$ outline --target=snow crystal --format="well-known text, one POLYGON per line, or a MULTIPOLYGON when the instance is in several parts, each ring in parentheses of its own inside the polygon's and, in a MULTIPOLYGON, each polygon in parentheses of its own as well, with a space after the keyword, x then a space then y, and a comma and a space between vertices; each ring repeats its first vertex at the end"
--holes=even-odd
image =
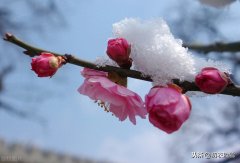
POLYGON ((98 57, 97 58, 96 60, 95 63, 97 66, 98 67, 105 67, 107 65, 118 67, 119 67, 117 63, 109 58, 107 55, 102 56, 98 57))
MULTIPOLYGON (((127 18, 123 20, 114 24, 113 25, 113 33, 115 37, 122 37, 128 40, 132 47, 130 56, 133 60, 133 65, 135 70, 141 71, 145 75, 149 75, 153 80, 154 85, 164 85, 171 82, 173 78, 174 79, 179 79, 182 81, 186 80, 189 81, 193 81, 196 75, 202 68, 207 66, 219 68, 221 70, 229 72, 229 69, 221 63, 217 63, 210 60, 209 61, 199 58, 193 56, 186 48, 182 47, 182 41, 179 39, 175 39, 165 21, 159 18, 157 19, 147 20, 143 21, 139 19, 127 18)), ((99 63, 101 66, 102 62, 99 63)))

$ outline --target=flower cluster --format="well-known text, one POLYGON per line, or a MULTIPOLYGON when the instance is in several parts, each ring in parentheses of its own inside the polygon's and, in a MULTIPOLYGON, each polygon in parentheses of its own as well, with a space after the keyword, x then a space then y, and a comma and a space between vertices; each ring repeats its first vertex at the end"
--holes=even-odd
MULTIPOLYGON (((145 103, 138 94, 128 89, 127 88, 127 79, 114 72, 109 72, 109 73, 86 68, 85 67, 81 73, 85 80, 78 90, 79 93, 88 96, 99 104, 105 111, 110 112, 121 121, 128 119, 134 124, 136 124, 136 115, 144 119, 145 119, 147 114, 151 124, 169 134, 178 130, 189 117, 191 112, 191 103, 188 97, 183 93, 181 88, 171 82, 166 85, 155 85, 145 97, 145 103)), ((219 93, 225 89, 231 82, 227 73, 222 72, 216 68, 212 67, 204 67, 195 78, 195 82, 201 91, 210 94, 214 94, 219 93)), ((45 52, 43 52, 37 57, 32 59, 32 64, 31 62, 32 70, 40 77, 52 77, 57 71, 66 61, 64 57, 45 52)), ((131 46, 125 38, 117 38, 108 40, 107 52, 106 52, 108 56, 122 68, 126 69, 130 69, 134 60, 130 58, 131 50, 131 46)))
MULTIPOLYGON (((107 73, 86 68, 84 68, 81 75, 85 77, 84 82, 77 91, 82 94, 89 96, 92 100, 98 101, 100 106, 104 107, 106 111, 111 112, 122 121, 128 117, 133 124, 136 124, 136 120, 135 116, 139 116, 144 119, 147 113, 148 114, 149 122, 153 124, 153 125, 169 134, 178 130, 187 119, 189 118, 191 110, 191 103, 188 97, 182 93, 182 89, 177 85, 170 83, 166 86, 154 86, 145 97, 145 102, 135 93, 118 83, 116 79, 111 77, 111 73, 107 73)), ((195 78, 196 84, 202 92, 213 94, 221 92, 229 83, 228 75, 215 68, 207 67, 202 70, 195 78)), ((131 50, 131 46, 126 39, 122 38, 108 40, 107 55, 121 67, 130 69, 132 60, 130 57, 131 50)))

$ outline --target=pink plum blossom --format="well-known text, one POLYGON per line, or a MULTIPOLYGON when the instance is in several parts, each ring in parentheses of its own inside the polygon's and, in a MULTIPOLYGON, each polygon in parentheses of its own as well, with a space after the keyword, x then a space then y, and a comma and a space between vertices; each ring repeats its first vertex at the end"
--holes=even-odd
POLYGON ((118 85, 107 78, 107 73, 90 69, 86 68, 84 68, 82 72, 82 74, 85 78, 84 82, 80 87, 78 90, 80 94, 86 95, 90 97, 91 99, 95 100, 99 100, 105 103, 106 107, 108 107, 109 111, 113 113, 116 117, 118 117, 120 121, 123 121, 128 117, 133 124, 136 124, 136 120, 135 116, 137 115, 141 117, 141 118, 145 118, 145 117, 147 113, 144 107, 144 104, 140 96, 124 87, 120 85, 118 85))
POLYGON ((191 109, 191 105, 189 100, 187 96, 183 95, 180 88, 174 85, 170 85, 166 87, 153 87, 147 95, 146 94, 145 101, 147 110, 149 114, 149 121, 156 127, 168 133, 169 134, 173 132, 178 130, 181 126, 188 118, 190 114, 191 109))

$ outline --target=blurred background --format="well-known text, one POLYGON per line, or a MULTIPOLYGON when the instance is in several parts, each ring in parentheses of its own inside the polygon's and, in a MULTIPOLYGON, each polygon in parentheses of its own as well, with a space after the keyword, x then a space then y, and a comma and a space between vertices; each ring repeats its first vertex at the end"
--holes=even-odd
MULTIPOLYGON (((137 119, 137 126, 132 125, 128 120, 121 122, 110 114, 105 112, 90 99, 78 93, 77 89, 83 82, 80 72, 81 68, 73 65, 67 65, 62 68, 51 78, 39 78, 31 71, 30 58, 22 54, 22 49, 2 40, 0 46, 0 158, 2 153, 18 151, 22 149, 29 158, 34 154, 45 158, 56 157, 61 160, 67 159, 73 161, 131 163, 189 162, 205 162, 214 160, 192 158, 192 152, 240 152, 240 104, 239 97, 235 97, 223 95, 201 96, 191 96, 192 106, 191 118, 185 123, 179 131, 169 135, 152 126, 147 120, 137 119)), ((29 43, 45 49, 62 53, 68 53, 73 54, 85 60, 94 61, 97 57, 105 54, 108 38, 112 37, 112 24, 128 17, 135 17, 143 19, 162 17, 168 24, 173 34, 187 44, 193 44, 197 43, 208 44, 218 41, 231 42, 240 41, 240 3, 236 2, 222 9, 218 9, 202 5, 196 0, 170 0, 166 1, 152 0, 145 1, 133 0, 110 0, 100 1, 94 0, 68 1, 46 0, 37 1, 33 0, 0 0, 0 27, 1 37, 6 32, 10 32, 29 43)), ((192 51, 193 54, 205 58, 209 58, 223 62, 232 67, 233 79, 236 83, 240 84, 240 53, 209 53, 205 54, 192 51)), ((151 87, 151 83, 130 79, 129 88, 144 97, 151 87)), ((236 158, 233 162, 240 162, 236 158)), ((39 162, 52 162, 48 160, 39 162)), ((31 158, 29 162, 35 162, 31 158)))

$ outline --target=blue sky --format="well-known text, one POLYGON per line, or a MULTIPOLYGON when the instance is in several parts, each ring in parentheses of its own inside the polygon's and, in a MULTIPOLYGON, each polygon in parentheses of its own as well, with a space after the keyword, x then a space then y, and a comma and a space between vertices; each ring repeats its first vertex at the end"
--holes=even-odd
MULTIPOLYGON (((42 126, 29 120, 23 120, 10 116, 3 112, 0 112, 0 136, 9 142, 14 141, 29 144, 34 144, 44 148, 91 158, 115 160, 120 162, 143 163, 147 161, 152 163, 167 160, 167 147, 169 142, 172 141, 177 134, 168 135, 153 127, 147 120, 137 119, 137 126, 132 125, 128 120, 121 122, 110 114, 105 112, 87 97, 81 95, 77 92, 77 88, 82 84, 83 79, 80 75, 81 68, 73 65, 66 65, 51 79, 42 79, 36 77, 34 73, 30 70, 30 59, 26 59, 28 60, 18 64, 18 70, 7 79, 8 86, 5 93, 2 98, 14 103, 17 107, 25 107, 26 99, 29 100, 28 107, 33 110, 33 113, 43 116, 47 121, 47 126, 42 126), (33 94, 41 94, 36 96, 33 94)), ((112 24, 126 17, 138 17, 144 19, 159 17, 166 19, 172 16, 170 10, 178 1, 174 0, 163 1, 155 0, 142 1, 134 0, 124 0, 120 1, 114 0, 99 1, 95 0, 87 1, 58 1, 60 7, 67 21, 67 26, 61 27, 47 27, 43 35, 33 35, 28 38, 19 34, 18 31, 12 31, 18 36, 25 39, 37 46, 61 53, 69 53, 74 54, 83 59, 94 61, 96 57, 105 53, 107 41, 112 35, 112 24)), ((138 93, 143 97, 151 87, 151 83, 130 79, 129 88, 138 93)), ((237 7, 239 8, 239 2, 222 11, 236 13, 237 7)), ((202 99, 193 104, 193 110, 198 103, 205 102, 210 99, 202 99)), ((25 13, 19 11, 18 16, 23 18, 25 13)), ((6 45, 9 50, 13 45, 6 45)), ((199 2, 191 2, 197 6, 199 2)))

